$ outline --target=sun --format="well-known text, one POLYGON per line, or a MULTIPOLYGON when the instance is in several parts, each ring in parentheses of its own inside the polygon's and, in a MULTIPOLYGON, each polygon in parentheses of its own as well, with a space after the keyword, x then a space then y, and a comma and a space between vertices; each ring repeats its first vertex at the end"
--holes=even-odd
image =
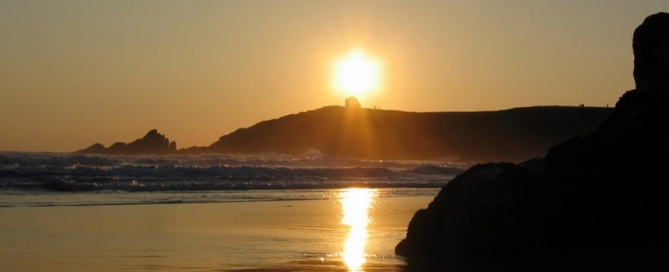
POLYGON ((347 94, 353 96, 360 98, 380 88, 381 74, 381 65, 378 61, 370 57, 361 49, 354 49, 334 62, 333 69, 334 75, 333 80, 334 88, 347 94))

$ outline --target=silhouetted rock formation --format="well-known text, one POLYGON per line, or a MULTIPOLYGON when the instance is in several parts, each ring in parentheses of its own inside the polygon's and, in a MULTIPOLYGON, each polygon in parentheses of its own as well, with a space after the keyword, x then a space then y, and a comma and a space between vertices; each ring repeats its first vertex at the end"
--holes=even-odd
POLYGON ((117 154, 121 155, 148 154, 174 154, 177 150, 176 142, 171 142, 163 135, 158 133, 155 129, 150 131, 142 138, 134 141, 128 144, 121 142, 114 143, 113 145, 106 149, 102 144, 97 143, 85 149, 78 151, 79 153, 98 154, 117 154))
POLYGON ((657 13, 646 18, 642 24, 635 30, 633 39, 634 61, 634 77, 637 90, 656 92, 669 92, 667 74, 669 74, 669 14, 665 13, 657 13))
POLYGON ((251 127, 238 130, 222 137, 208 148, 213 152, 230 153, 248 153, 275 152, 289 154, 301 154, 315 149, 326 155, 370 159, 422 159, 449 158, 467 162, 494 161, 522 161, 529 157, 543 155, 550 146, 576 135, 591 132, 613 111, 609 108, 573 107, 533 107, 483 112, 435 112, 423 113, 357 108, 351 111, 344 107, 332 106, 261 122, 251 127))
POLYGON ((78 152, 93 154, 169 154, 240 153, 247 154, 273 152, 295 155, 317 150, 326 155, 370 159, 425 159, 446 158, 468 162, 493 161, 519 161, 545 153, 550 146, 572 136, 593 131, 613 110, 608 108, 545 106, 482 112, 435 112, 421 113, 334 106, 319 109, 261 122, 251 127, 241 129, 224 136, 208 147, 192 147, 177 150, 176 144, 154 130, 150 131, 145 137, 128 144, 118 142, 107 148, 98 143, 78 152))
POLYGON ((477 165, 458 176, 443 188, 428 208, 417 212, 409 224, 407 237, 397 245, 395 253, 410 257, 416 264, 420 258, 434 264, 445 258, 467 259, 472 256, 519 257, 530 270, 548 268, 552 271, 572 270, 574 263, 588 260, 600 269, 607 267, 621 269, 620 265, 631 265, 628 271, 668 268, 669 246, 669 184, 666 171, 669 160, 669 98, 666 59, 669 23, 668 14, 660 13, 647 18, 634 34, 635 78, 640 89, 629 91, 620 98, 612 115, 594 132, 586 136, 578 136, 554 146, 544 157, 519 164, 502 163, 477 165))

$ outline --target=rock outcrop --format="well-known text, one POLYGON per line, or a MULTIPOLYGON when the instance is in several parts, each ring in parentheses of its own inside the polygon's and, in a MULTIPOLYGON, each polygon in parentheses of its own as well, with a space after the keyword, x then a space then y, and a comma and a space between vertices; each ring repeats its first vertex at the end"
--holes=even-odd
POLYGON ((552 147, 544 157, 518 164, 498 163, 476 165, 458 176, 445 186, 427 208, 417 212, 409 224, 407 237, 396 246, 396 253, 408 257, 410 263, 437 263, 442 266, 446 258, 464 259, 491 256, 500 260, 521 260, 533 270, 550 267, 552 271, 573 270, 566 263, 574 264, 575 260, 589 260, 593 266, 601 268, 611 264, 639 264, 630 268, 635 271, 669 267, 669 249, 669 183, 666 170, 669 163, 669 99, 667 59, 669 55, 669 13, 658 13, 647 18, 634 34, 635 77, 637 89, 625 93, 619 100, 613 113, 596 131, 584 136, 578 136, 552 147))
POLYGON ((110 154, 125 155, 148 154, 172 154, 177 152, 177 147, 176 142, 172 141, 172 142, 162 134, 158 133, 155 129, 148 132, 145 136, 130 143, 117 142, 105 149, 104 145, 97 143, 85 149, 78 151, 78 153, 97 154, 110 154))
POLYGON ((633 38, 634 62, 634 77, 637 90, 656 92, 668 92, 667 85, 669 81, 667 75, 669 72, 669 15, 666 13, 660 13, 647 17, 641 25, 635 30, 633 38))

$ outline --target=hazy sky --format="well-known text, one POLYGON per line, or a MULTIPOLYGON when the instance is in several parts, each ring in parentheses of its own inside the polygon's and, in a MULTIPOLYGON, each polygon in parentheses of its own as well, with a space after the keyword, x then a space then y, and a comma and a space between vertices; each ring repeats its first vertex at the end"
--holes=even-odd
POLYGON ((116 141, 133 141, 155 127, 181 147, 208 145, 238 128, 250 126, 260 121, 331 105, 342 105, 348 94, 331 89, 332 62, 353 47, 362 47, 382 63, 384 79, 380 91, 360 99, 363 106, 408 111, 465 111, 494 110, 536 105, 566 105, 613 106, 622 93, 633 88, 631 39, 633 31, 648 15, 669 9, 669 1, 558 0, 463 1, 286 1, 180 1, 158 0, 60 1, 0 0, 0 150, 31 151, 74 151, 98 142, 107 146, 116 141))

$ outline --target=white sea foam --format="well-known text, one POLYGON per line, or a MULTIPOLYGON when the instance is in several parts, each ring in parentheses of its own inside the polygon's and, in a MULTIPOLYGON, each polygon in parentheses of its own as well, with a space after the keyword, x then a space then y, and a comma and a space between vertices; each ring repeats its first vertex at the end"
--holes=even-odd
POLYGON ((464 166, 435 161, 375 161, 319 156, 312 157, 306 156, 297 157, 277 154, 269 154, 248 156, 234 155, 164 156, 109 156, 55 153, 32 153, 0 152, 0 190, 93 191, 205 191, 238 190, 321 189, 345 188, 353 186, 383 188, 437 188, 442 186, 462 170, 464 166))
POLYGON ((0 207, 24 206, 95 205, 183 203, 303 200, 326 199, 336 197, 338 189, 353 187, 379 188, 384 196, 416 196, 433 195, 466 166, 437 161, 374 161, 322 156, 306 156, 296 157, 277 154, 268 154, 248 156, 232 155, 168 156, 111 156, 53 153, 32 153, 0 152, 0 207))

